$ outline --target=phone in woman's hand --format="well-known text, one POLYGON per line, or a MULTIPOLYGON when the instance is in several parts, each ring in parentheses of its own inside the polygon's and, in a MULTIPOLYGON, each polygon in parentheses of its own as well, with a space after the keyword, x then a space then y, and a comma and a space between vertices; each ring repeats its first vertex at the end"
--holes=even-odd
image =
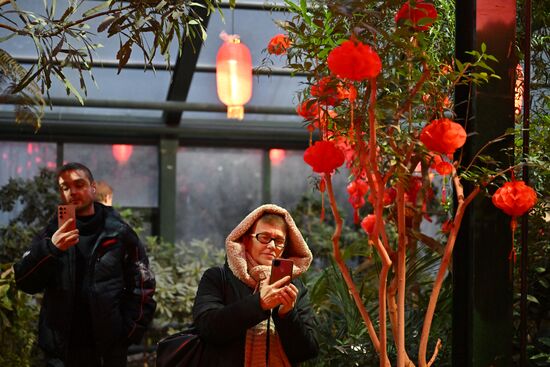
MULTIPOLYGON (((272 284, 277 281, 285 277, 286 276, 290 276, 290 280, 292 277, 293 265, 293 261, 288 259, 277 258, 272 260, 271 272, 269 284, 272 284)), ((284 285, 288 285, 290 281, 284 285)))

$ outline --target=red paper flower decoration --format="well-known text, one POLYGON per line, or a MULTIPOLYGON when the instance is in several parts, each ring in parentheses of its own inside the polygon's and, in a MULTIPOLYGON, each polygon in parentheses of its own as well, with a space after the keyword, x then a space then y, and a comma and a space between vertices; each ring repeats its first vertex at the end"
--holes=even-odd
POLYGON ((361 226, 367 234, 371 235, 374 231, 374 228, 376 220, 376 216, 372 214, 368 214, 361 222, 361 226))
POLYGON ((398 25, 401 21, 410 20, 414 29, 418 31, 423 31, 429 29, 432 24, 434 23, 437 18, 437 12, 433 4, 426 3, 422 0, 417 0, 413 6, 411 6, 409 0, 404 4, 397 13, 395 17, 395 20, 398 25))
POLYGON ((447 118, 441 118, 443 119, 433 120, 431 123, 424 127, 420 135, 420 139, 425 146, 430 150, 443 154, 451 154, 455 152, 455 150, 463 146, 466 140, 466 132, 461 125, 447 118))
MULTIPOLYGON (((395 200, 397 192, 392 186, 391 188, 387 188, 384 190, 383 197, 383 206, 387 206, 393 203, 395 200)), ((375 205, 375 199, 373 194, 372 191, 368 198, 369 202, 374 205, 375 205)))
POLYGON ((381 71, 381 61, 377 53, 369 46, 359 42, 349 40, 344 42, 339 46, 330 51, 327 60, 330 71, 339 78, 360 81, 371 78, 375 78, 381 71))
POLYGON ((299 105, 297 106, 296 111, 296 112, 306 120, 314 120, 318 119, 320 114, 320 110, 319 106, 317 102, 311 99, 309 100, 304 101, 299 105))
POLYGON ((289 37, 284 34, 278 34, 273 37, 270 41, 267 47, 267 50, 269 54, 280 55, 285 54, 287 50, 291 43, 289 37))
POLYGON ((344 86, 342 82, 336 82, 332 77, 324 77, 311 87, 311 95, 320 99, 321 103, 332 106, 338 106, 343 99, 349 99, 352 103, 357 97, 357 89, 351 84, 344 86))
POLYGON ((366 201, 365 201, 364 197, 368 191, 369 187, 365 181, 361 179, 356 179, 349 183, 347 187, 348 195, 349 195, 348 200, 352 206, 354 210, 354 221, 357 225, 359 222, 359 215, 358 210, 365 205, 366 201))
POLYGON ((492 198, 492 201, 495 206, 503 211, 510 216, 517 217, 522 215, 528 211, 535 205, 537 200, 536 193, 532 188, 526 185, 524 181, 511 181, 506 183, 495 192, 492 198))
POLYGON ((323 77, 315 84, 311 86, 311 95, 318 98, 325 104, 333 106, 339 103, 338 93, 336 84, 331 77, 323 77))
POLYGON ((330 174, 344 163, 344 155, 341 150, 336 147, 332 141, 317 141, 304 152, 304 161, 311 166, 314 172, 330 174))

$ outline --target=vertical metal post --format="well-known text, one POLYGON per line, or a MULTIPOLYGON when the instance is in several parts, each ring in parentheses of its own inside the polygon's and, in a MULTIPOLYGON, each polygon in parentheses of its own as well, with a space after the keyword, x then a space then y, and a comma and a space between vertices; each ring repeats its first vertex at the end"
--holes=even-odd
MULTIPOLYGON (((531 102, 530 95, 531 65, 531 27, 532 5, 530 0, 526 0, 524 6, 525 20, 524 18, 525 30, 525 36, 523 48, 524 54, 523 102, 524 109, 523 118, 523 142, 522 157, 526 158, 529 153, 530 106, 531 102)), ((520 366, 527 366, 527 303, 528 281, 527 277, 528 257, 528 215, 524 215, 521 220, 521 250, 520 267, 521 287, 520 310, 520 366)), ((527 184, 529 181, 529 170, 527 165, 524 165, 522 171, 522 178, 527 184)))
MULTIPOLYGON (((453 263, 453 366, 464 367, 511 366, 513 329, 512 320, 512 264, 508 258, 512 242, 509 217, 493 206, 489 198, 479 195, 467 209, 455 248, 453 263)), ((504 0, 496 2, 491 0, 462 0, 456 2, 456 57, 463 62, 472 61, 466 51, 480 50, 482 42, 487 45, 487 51, 500 61, 491 65, 501 78, 479 87, 458 87, 455 91, 457 120, 464 125, 470 135, 462 151, 464 164, 468 165, 484 144, 504 134, 506 130, 514 127, 514 78, 517 61, 514 54, 516 5, 516 0, 504 0)), ((514 147, 511 137, 491 145, 484 153, 490 155, 505 167, 514 161, 505 150, 514 147)), ((473 187, 465 184, 465 194, 469 193, 473 187)))
POLYGON ((64 159, 64 143, 62 142, 57 142, 56 147, 56 163, 58 170, 61 166, 62 167, 64 159))
POLYGON ((269 149, 263 150, 262 165, 262 201, 265 205, 265 203, 271 203, 271 164, 269 156, 269 149))
POLYGON ((162 239, 169 242, 175 242, 176 236, 176 202, 175 198, 176 190, 176 159, 178 147, 178 139, 161 139, 159 146, 159 234, 162 239))

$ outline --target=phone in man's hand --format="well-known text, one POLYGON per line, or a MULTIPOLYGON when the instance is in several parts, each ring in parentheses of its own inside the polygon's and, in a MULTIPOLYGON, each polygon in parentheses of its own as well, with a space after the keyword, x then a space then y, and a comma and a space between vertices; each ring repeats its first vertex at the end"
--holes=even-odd
MULTIPOLYGON (((292 278, 293 265, 293 261, 288 259, 277 258, 272 260, 271 274, 269 284, 271 284, 285 277, 286 276, 290 276, 290 279, 292 278)), ((291 282, 290 281, 284 285, 287 285, 291 282)))
POLYGON ((75 205, 58 205, 58 209, 57 213, 58 219, 58 228, 60 227, 71 218, 74 220, 72 222, 67 229, 67 231, 70 231, 76 229, 76 222, 75 205))

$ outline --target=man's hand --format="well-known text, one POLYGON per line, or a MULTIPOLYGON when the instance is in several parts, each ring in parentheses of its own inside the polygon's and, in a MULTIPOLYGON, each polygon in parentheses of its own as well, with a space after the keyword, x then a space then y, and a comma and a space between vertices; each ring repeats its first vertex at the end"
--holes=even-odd
POLYGON ((283 305, 279 310, 279 315, 282 316, 289 312, 293 309, 298 293, 298 289, 292 284, 286 285, 284 284, 290 281, 290 277, 286 276, 272 284, 263 286, 260 291, 260 304, 263 310, 267 310, 272 309, 279 305, 283 305))
POLYGON ((72 231, 67 231, 68 226, 75 220, 71 218, 66 222, 53 234, 52 239, 52 243, 60 250, 64 251, 78 243, 79 239, 79 233, 78 229, 70 230, 72 231))

